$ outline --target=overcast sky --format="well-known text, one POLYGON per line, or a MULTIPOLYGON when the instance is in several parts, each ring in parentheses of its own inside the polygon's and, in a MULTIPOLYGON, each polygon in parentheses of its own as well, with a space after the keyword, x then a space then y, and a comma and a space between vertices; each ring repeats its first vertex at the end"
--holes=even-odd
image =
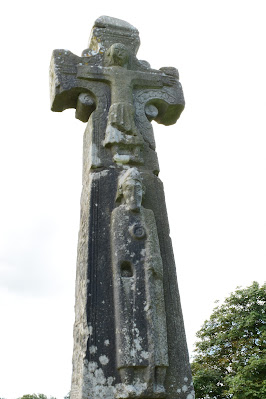
POLYGON ((16 0, 2 5, 1 35, 2 39, 1 84, 1 127, 0 168, 1 172, 0 241, 0 398, 13 399, 28 393, 42 393, 62 399, 70 390, 76 253, 79 224, 79 202, 81 191, 82 141, 85 124, 75 119, 73 110, 53 114, 49 108, 49 63, 53 48, 65 48, 78 55, 86 48, 93 21, 103 14, 126 20, 139 29, 141 43, 138 58, 149 61, 152 67, 173 66, 178 67, 186 101, 186 108, 177 124, 168 128, 154 124, 162 180, 164 184, 189 350, 191 355, 196 332, 211 313, 216 299, 222 300, 238 286, 248 286, 255 280, 261 283, 265 280, 266 240, 266 190, 265 186, 266 156, 265 102, 266 79, 265 40, 266 36, 264 0, 188 0, 159 2, 138 0, 130 2, 120 1, 56 0, 50 1, 16 0))

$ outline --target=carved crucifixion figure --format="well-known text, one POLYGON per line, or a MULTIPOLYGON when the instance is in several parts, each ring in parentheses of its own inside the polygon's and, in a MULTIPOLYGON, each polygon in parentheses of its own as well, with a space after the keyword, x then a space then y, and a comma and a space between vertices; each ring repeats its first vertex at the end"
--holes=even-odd
MULTIPOLYGON (((138 31, 129 24, 121 26, 121 23, 114 25, 112 31, 110 20, 106 17, 101 17, 96 22, 93 31, 89 50, 84 52, 81 58, 66 50, 54 50, 52 58, 50 71, 51 77, 51 96, 52 110, 59 111, 72 107, 76 108, 76 117, 86 123, 92 113, 91 123, 97 118, 101 118, 101 130, 95 137, 91 137, 93 150, 90 159, 91 167, 95 168, 104 166, 107 155, 105 148, 111 148, 112 161, 122 164, 140 164, 148 163, 144 153, 148 151, 147 146, 154 150, 155 144, 153 133, 150 121, 154 119, 159 123, 167 125, 175 122, 184 108, 184 100, 178 72, 175 68, 164 67, 159 70, 152 69, 146 61, 141 61, 136 58, 136 53, 139 44, 138 31), (95 51, 95 40, 99 48, 95 51), (95 147, 97 147, 97 156, 94 155, 95 147), (99 138, 103 147, 99 148, 99 138)), ((158 170, 158 166, 154 164, 154 169, 158 170)), ((153 162, 158 163, 154 158, 153 162)))
MULTIPOLYGON (((143 145, 143 138, 135 124, 135 111, 133 97, 133 90, 135 86, 161 88, 164 86, 172 86, 177 83, 175 76, 163 74, 150 70, 146 71, 129 69, 131 55, 126 46, 121 43, 115 43, 107 50, 103 64, 106 66, 80 66, 78 69, 78 78, 86 80, 109 82, 111 90, 111 105, 109 110, 105 137, 104 142, 104 146, 112 147, 114 156, 113 160, 118 163, 144 163, 140 156, 140 150, 143 145)), ((156 113, 152 116, 157 116, 158 110, 154 107, 156 113)))
POLYGON ((163 265, 161 257, 156 224, 153 211, 141 206, 143 191, 142 179, 139 172, 134 168, 130 168, 119 177, 117 199, 122 201, 121 205, 114 209, 111 216, 112 256, 116 327, 117 353, 117 363, 123 383, 134 386, 138 379, 143 384, 147 383, 147 388, 156 393, 164 393, 164 380, 168 363, 168 353, 166 320, 163 285, 163 265))
POLYGON ((162 183, 158 177, 159 168, 152 125, 153 120, 167 126, 176 122, 184 108, 184 99, 177 69, 170 67, 152 69, 148 62, 138 59, 136 55, 140 43, 138 30, 128 23, 111 17, 102 16, 96 20, 92 30, 89 46, 80 57, 67 50, 54 50, 50 66, 51 89, 51 109, 57 112, 70 108, 76 108, 76 117, 87 124, 84 135, 83 148, 83 169, 80 225, 77 261, 73 363, 71 399, 120 399, 124 398, 179 399, 193 399, 193 388, 172 248, 162 183))

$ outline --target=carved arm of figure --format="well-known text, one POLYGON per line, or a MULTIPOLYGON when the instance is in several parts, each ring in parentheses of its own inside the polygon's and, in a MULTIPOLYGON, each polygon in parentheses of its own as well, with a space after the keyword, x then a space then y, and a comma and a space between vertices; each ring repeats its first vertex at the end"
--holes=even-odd
POLYGON ((110 75, 108 72, 108 68, 103 67, 99 66, 95 66, 79 65, 77 69, 77 78, 86 80, 101 81, 108 82, 112 79, 110 79, 110 75))
POLYGON ((134 75, 132 78, 134 85, 138 85, 146 87, 160 88, 164 86, 173 86, 177 84, 178 84, 178 72, 176 68, 164 67, 166 68, 162 68, 158 71, 152 70, 146 72, 140 71, 133 71, 134 75))

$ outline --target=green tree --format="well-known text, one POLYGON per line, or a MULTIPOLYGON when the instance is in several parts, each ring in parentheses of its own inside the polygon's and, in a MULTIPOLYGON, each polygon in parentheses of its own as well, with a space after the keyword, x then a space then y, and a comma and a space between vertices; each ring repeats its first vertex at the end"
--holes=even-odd
POLYGON ((192 364, 192 371, 195 390, 197 399, 205 399, 209 398, 216 399, 259 399, 266 398, 266 324, 266 283, 260 287, 256 281, 250 286, 244 289, 239 288, 226 299, 223 304, 215 308, 209 320, 205 321, 201 329, 196 335, 199 339, 196 345, 195 354, 192 364))
MULTIPOLYGON (((24 395, 20 398, 17 399, 47 399, 49 398, 46 395, 42 394, 37 394, 33 393, 35 394, 28 394, 24 395)), ((49 399, 55 399, 57 398, 51 397, 49 399)))

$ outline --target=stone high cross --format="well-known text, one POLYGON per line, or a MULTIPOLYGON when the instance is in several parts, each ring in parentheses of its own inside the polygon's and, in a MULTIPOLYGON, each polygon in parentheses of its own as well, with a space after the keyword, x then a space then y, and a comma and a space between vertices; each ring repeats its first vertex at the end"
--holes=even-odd
POLYGON ((96 20, 91 35, 89 46, 79 57, 67 50, 54 50, 50 67, 51 86, 51 109, 58 112, 70 108, 76 108, 76 118, 88 123, 84 135, 83 158, 83 187, 81 199, 81 216, 77 262, 73 365, 71 399, 173 398, 184 399, 193 399, 194 395, 172 248, 162 183, 158 177, 159 169, 151 120, 166 125, 174 124, 184 109, 184 99, 177 69, 165 66, 159 70, 152 69, 146 61, 138 60, 136 54, 140 43, 138 30, 126 22, 113 18, 102 16, 96 20))

